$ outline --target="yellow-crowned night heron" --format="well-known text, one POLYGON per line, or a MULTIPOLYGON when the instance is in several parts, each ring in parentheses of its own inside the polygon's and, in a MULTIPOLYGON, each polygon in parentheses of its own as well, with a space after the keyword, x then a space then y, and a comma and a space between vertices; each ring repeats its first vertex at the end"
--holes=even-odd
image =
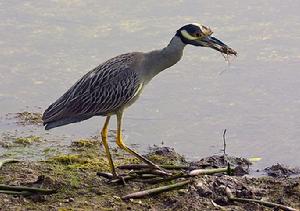
POLYGON ((122 123, 122 116, 125 109, 136 101, 145 86, 154 76, 178 62, 182 56, 184 47, 188 44, 196 46, 209 47, 226 54, 232 54, 236 55, 235 51, 216 38, 211 36, 212 32, 210 28, 197 24, 189 24, 180 28, 170 42, 167 47, 146 53, 138 52, 123 54, 108 60, 86 74, 78 81, 62 96, 45 111, 43 115, 43 119, 46 130, 60 126, 85 120, 95 116, 107 116, 101 133, 102 140, 113 175, 117 176, 110 152, 107 140, 108 126, 111 115, 117 115, 117 127, 116 142, 119 147, 134 155, 149 165, 153 168, 159 169, 159 167, 130 148, 123 143, 121 131, 122 123))

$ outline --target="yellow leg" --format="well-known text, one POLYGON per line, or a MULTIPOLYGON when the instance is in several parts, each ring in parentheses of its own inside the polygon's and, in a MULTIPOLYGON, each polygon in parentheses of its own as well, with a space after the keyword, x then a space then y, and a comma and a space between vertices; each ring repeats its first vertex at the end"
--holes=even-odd
POLYGON ((114 177, 118 177, 117 176, 113 162, 109 149, 107 138, 108 134, 108 126, 110 118, 110 116, 107 116, 107 117, 104 124, 103 128, 101 132, 103 146, 104 146, 106 153, 106 155, 108 159, 111 170, 112 173, 114 177))
POLYGON ((122 127, 122 118, 123 112, 119 112, 118 114, 117 112, 117 133, 116 142, 118 146, 122 149, 123 149, 128 152, 134 155, 142 161, 149 165, 153 168, 160 169, 159 166, 158 166, 149 160, 144 157, 133 150, 131 149, 123 143, 122 139, 122 135, 121 131, 122 127))

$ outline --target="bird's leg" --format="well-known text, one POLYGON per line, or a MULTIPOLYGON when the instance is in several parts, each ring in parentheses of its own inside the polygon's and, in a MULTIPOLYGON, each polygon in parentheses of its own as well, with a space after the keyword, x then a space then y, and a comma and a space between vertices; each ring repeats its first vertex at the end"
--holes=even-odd
POLYGON ((107 139, 108 133, 108 126, 110 118, 110 116, 107 116, 103 127, 101 132, 102 142, 106 152, 106 155, 108 159, 111 170, 112 173, 115 178, 117 177, 117 173, 116 173, 113 161, 110 153, 107 139))
POLYGON ((122 149, 123 149, 128 152, 134 155, 142 161, 150 166, 150 168, 160 170, 162 174, 169 175, 169 173, 168 173, 157 165, 155 164, 151 161, 144 157, 128 147, 129 146, 126 146, 122 140, 122 130, 121 132, 122 126, 122 118, 123 112, 118 112, 117 115, 117 133, 116 142, 118 146, 122 149))

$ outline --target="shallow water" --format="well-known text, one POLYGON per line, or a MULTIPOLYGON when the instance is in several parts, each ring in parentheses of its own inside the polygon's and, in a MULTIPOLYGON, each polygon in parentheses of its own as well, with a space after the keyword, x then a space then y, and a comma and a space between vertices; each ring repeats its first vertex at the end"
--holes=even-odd
MULTIPOLYGON (((300 166, 300 96, 298 92, 300 81, 299 65, 300 61, 300 21, 299 17, 300 3, 296 0, 256 0, 249 3, 237 0, 220 1, 216 0, 204 1, 154 1, 150 0, 98 1, 69 0, 53 1, 23 1, 15 0, 0 2, 0 126, 0 133, 29 134, 39 134, 57 138, 48 145, 67 146, 71 139, 96 135, 104 119, 99 117, 77 124, 70 125, 52 130, 47 134, 39 127, 21 127, 6 117, 6 113, 15 113, 21 111, 42 111, 86 72, 107 59, 119 54, 131 51, 146 51, 164 47, 169 41, 179 27, 188 22, 200 22, 211 27, 217 37, 238 51, 238 58, 232 59, 229 67, 220 54, 210 49, 186 47, 183 59, 176 65, 160 74, 148 86, 139 100, 126 112, 124 127, 125 142, 131 145, 138 144, 137 149, 143 151, 153 144, 170 146, 191 159, 195 159, 220 152, 222 148, 222 131, 227 128, 227 152, 232 155, 263 158, 258 165, 262 167, 278 162, 300 166)), ((35 157, 34 150, 25 156, 35 157)))

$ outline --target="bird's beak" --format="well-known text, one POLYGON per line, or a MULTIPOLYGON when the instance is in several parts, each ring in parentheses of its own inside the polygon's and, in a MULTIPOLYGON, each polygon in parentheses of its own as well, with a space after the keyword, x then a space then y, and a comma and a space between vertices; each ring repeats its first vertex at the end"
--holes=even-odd
POLYGON ((199 45, 200 45, 204 47, 209 47, 221 52, 222 53, 230 55, 230 54, 237 55, 237 52, 231 48, 229 47, 221 41, 214 37, 210 36, 207 36, 198 40, 195 41, 199 43, 199 45))

